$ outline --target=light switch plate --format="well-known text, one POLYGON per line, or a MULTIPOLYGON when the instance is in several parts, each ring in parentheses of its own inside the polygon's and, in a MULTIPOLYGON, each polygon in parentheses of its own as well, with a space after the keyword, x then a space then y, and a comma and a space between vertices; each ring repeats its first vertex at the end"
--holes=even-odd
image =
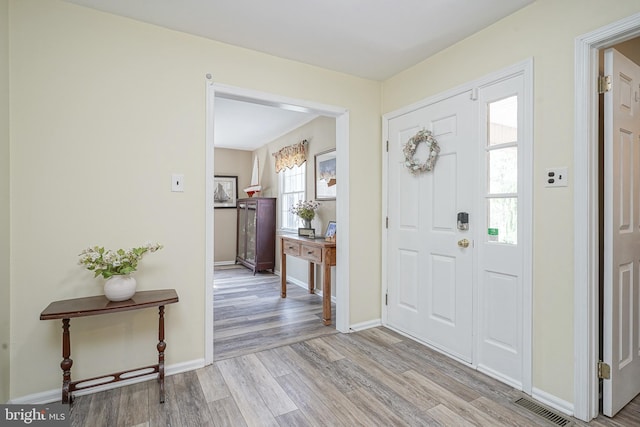
POLYGON ((184 192, 184 175, 175 173, 173 174, 172 175, 172 184, 171 191, 174 192, 184 192))
POLYGON ((568 187, 568 167, 558 167, 556 168, 551 168, 546 170, 545 181, 545 187, 568 187))

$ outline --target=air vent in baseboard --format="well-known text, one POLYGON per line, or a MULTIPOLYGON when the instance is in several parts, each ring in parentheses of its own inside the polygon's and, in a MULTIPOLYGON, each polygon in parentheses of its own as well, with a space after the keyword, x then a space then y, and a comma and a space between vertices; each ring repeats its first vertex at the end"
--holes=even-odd
POLYGON ((550 410, 543 406, 533 401, 526 398, 519 398, 514 401, 514 403, 541 417, 551 422, 556 425, 566 427, 571 426, 574 424, 572 420, 562 415, 557 412, 550 410))

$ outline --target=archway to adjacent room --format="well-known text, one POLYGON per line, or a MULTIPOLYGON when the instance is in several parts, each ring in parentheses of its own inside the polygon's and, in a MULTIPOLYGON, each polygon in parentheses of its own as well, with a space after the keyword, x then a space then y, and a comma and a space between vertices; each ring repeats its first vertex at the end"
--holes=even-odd
POLYGON ((337 235, 337 252, 335 280, 336 284, 336 311, 335 326, 338 331, 347 332, 349 328, 349 276, 348 272, 349 258, 349 226, 348 222, 349 200, 349 178, 348 173, 349 151, 349 112, 344 108, 326 105, 304 100, 288 98, 277 95, 214 83, 209 76, 206 83, 207 97, 206 120, 206 227, 205 318, 205 364, 213 363, 213 318, 214 220, 213 204, 214 176, 214 149, 215 97, 220 97, 284 109, 293 109, 297 111, 305 111, 322 116, 334 118, 336 122, 336 147, 337 167, 336 173, 340 188, 336 200, 336 220, 340 225, 340 231, 337 235))

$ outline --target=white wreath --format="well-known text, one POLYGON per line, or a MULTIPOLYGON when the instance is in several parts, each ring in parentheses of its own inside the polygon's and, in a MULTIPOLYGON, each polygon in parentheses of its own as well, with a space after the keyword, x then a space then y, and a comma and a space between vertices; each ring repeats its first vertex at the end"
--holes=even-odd
POLYGON ((423 129, 413 136, 408 141, 404 146, 403 151, 405 158, 404 164, 413 175, 426 171, 430 171, 434 168, 440 148, 431 131, 423 129), (421 163, 417 162, 414 158, 418 144, 423 142, 426 143, 429 151, 427 159, 421 163))

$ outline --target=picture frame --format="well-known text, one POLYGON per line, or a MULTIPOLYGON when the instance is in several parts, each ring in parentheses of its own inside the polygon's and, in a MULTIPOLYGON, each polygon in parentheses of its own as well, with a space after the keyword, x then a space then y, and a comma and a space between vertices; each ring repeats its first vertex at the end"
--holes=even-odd
POLYGON ((236 208, 238 196, 238 183, 237 185, 238 176, 215 175, 214 178, 214 209, 223 208, 236 208))
POLYGON ((316 154, 315 156, 315 200, 335 200, 337 195, 336 168, 336 148, 316 154))
POLYGON ((302 237, 304 237, 311 238, 311 239, 315 238, 315 229, 311 228, 298 228, 298 235, 302 237))
POLYGON ((334 221, 329 221, 325 232, 325 238, 333 238, 336 234, 336 222, 334 221))

